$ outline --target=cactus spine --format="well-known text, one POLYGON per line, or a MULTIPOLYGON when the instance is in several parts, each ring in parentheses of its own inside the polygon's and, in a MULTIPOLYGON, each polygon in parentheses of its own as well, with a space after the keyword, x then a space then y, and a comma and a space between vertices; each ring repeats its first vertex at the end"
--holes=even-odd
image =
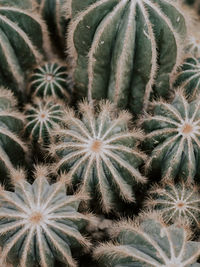
POLYGON ((181 50, 180 39, 185 36, 185 23, 183 17, 174 1, 158 0, 108 0, 86 1, 73 0, 69 2, 73 19, 69 28, 68 37, 68 43, 69 53, 74 61, 74 80, 79 93, 82 95, 87 95, 91 98, 97 99, 108 98, 120 107, 128 107, 137 115, 143 108, 147 108, 154 87, 157 94, 164 97, 168 95, 169 91, 169 76, 176 68, 180 62, 181 50))
POLYGON ((70 184, 75 185, 81 184, 80 189, 85 193, 89 193, 92 198, 97 197, 101 199, 102 207, 106 212, 111 211, 114 207, 117 208, 119 201, 122 200, 129 202, 134 201, 134 189, 137 182, 144 183, 146 180, 137 169, 146 157, 141 152, 137 150, 137 141, 141 139, 142 135, 140 131, 133 130, 129 130, 128 126, 131 118, 130 114, 124 111, 120 112, 118 116, 113 105, 108 102, 101 102, 93 108, 93 106, 85 102, 79 104, 79 111, 82 118, 77 118, 73 110, 69 110, 66 116, 65 121, 66 127, 55 131, 56 141, 51 147, 51 154, 57 158, 57 163, 52 169, 68 172, 68 179, 70 184))

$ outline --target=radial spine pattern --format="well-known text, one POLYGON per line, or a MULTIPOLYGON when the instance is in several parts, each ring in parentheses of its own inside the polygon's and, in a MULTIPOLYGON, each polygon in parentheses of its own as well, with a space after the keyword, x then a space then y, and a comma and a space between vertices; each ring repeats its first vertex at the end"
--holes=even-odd
POLYGON ((137 141, 142 138, 141 132, 135 130, 129 131, 128 126, 131 117, 130 114, 124 111, 120 112, 117 116, 113 105, 108 102, 102 102, 94 108, 89 104, 85 102, 79 105, 79 110, 81 118, 76 117, 71 109, 66 116, 66 128, 55 131, 55 136, 60 140, 51 146, 51 153, 57 156, 57 163, 54 167, 54 170, 59 170, 68 172, 69 183, 74 185, 81 184, 80 189, 85 192, 90 193, 91 197, 98 196, 101 200, 103 209, 107 212, 111 210, 117 204, 116 195, 118 198, 129 202, 134 201, 134 187, 137 182, 143 183, 147 180, 139 172, 138 168, 145 158, 143 154, 137 150, 137 141))
POLYGON ((66 66, 56 63, 46 63, 45 65, 37 67, 33 72, 32 76, 31 74, 29 89, 31 95, 36 96, 40 96, 44 98, 48 96, 59 97, 63 99, 68 102, 69 101, 70 93, 69 87, 67 81, 68 78, 66 66))
POLYGON ((71 248, 86 246, 90 243, 80 234, 79 229, 85 226, 88 220, 86 216, 77 212, 80 200, 75 196, 67 196, 64 180, 62 176, 55 184, 50 185, 47 179, 47 175, 48 171, 46 167, 37 165, 35 173, 35 180, 32 185, 25 180, 23 171, 16 171, 12 173, 13 180, 15 187, 15 192, 6 191, 0 188, 0 202, 1 200, 0 214, 1 221, 0 228, 0 241, 2 248, 0 263, 1 266, 6 266, 6 260, 11 261, 16 266, 26 267, 28 266, 33 267, 39 264, 42 267, 50 267, 54 266, 55 258, 71 267, 77 266, 71 255, 71 248))
POLYGON ((198 188, 191 185, 186 184, 182 183, 177 184, 171 183, 167 183, 161 186, 159 185, 154 185, 148 193, 149 197, 146 201, 146 208, 159 211, 162 215, 163 218, 166 223, 175 223, 179 221, 185 221, 195 225, 199 227, 200 226, 199 222, 200 216, 200 193, 198 192, 198 188))
POLYGON ((153 171, 159 172, 163 179, 173 179, 177 177, 181 177, 189 182, 194 182, 194 177, 199 178, 199 173, 200 173, 198 161, 199 161, 198 157, 200 150, 200 102, 198 98, 195 100, 189 103, 183 93, 179 91, 171 104, 162 101, 154 102, 154 111, 153 115, 147 115, 142 120, 142 124, 147 134, 146 137, 146 144, 150 150, 150 157, 146 164, 146 172, 153 171))
POLYGON ((60 123, 63 121, 64 111, 64 104, 55 99, 46 97, 48 98, 43 100, 39 98, 35 98, 33 104, 28 104, 25 108, 25 113, 26 121, 25 129, 26 135, 28 135, 32 141, 37 142, 44 144, 48 144, 49 143, 52 132, 58 125, 60 123))
POLYGON ((161 0, 104 0, 90 1, 70 0, 68 9, 72 15, 72 21, 68 33, 68 48, 71 58, 74 59, 73 65, 74 71, 74 78, 78 93, 82 95, 87 95, 91 98, 97 99, 108 98, 119 106, 125 108, 129 107, 137 115, 143 108, 147 108, 154 86, 157 94, 161 96, 167 96, 169 92, 169 77, 171 73, 175 71, 177 66, 180 62, 181 54, 181 44, 180 39, 185 37, 185 21, 175 1, 161 0))
POLYGON ((95 258, 99 259, 100 266, 105 267, 119 267, 133 266, 142 267, 146 266, 151 267, 199 267, 200 265, 197 261, 197 259, 200 254, 200 242, 195 242, 189 241, 189 236, 188 231, 181 226, 176 225, 166 226, 160 218, 148 218, 146 215, 142 222, 138 223, 130 221, 120 223, 115 229, 116 243, 103 244, 97 248, 94 254, 95 258))

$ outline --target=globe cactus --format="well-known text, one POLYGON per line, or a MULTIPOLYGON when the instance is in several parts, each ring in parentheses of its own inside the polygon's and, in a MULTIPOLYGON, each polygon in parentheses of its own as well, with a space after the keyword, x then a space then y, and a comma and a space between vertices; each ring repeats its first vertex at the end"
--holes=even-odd
POLYGON ((23 114, 16 110, 16 101, 12 93, 8 89, 0 88, 0 167, 1 181, 4 173, 9 173, 15 167, 22 164, 24 161, 27 150, 26 146, 20 137, 24 126, 24 118, 23 114))
POLYGON ((184 18, 175 1, 159 0, 124 0, 122 1, 114 0, 83 1, 73 0, 68 2, 71 8, 72 20, 68 33, 68 46, 69 54, 73 61, 73 75, 77 89, 77 93, 81 95, 88 95, 89 99, 97 99, 108 98, 119 106, 124 108, 128 107, 137 115, 143 108, 147 108, 154 87, 155 93, 166 98, 169 92, 169 75, 174 72, 181 59, 181 38, 184 38, 186 30, 184 18))
POLYGON ((53 266, 55 259, 65 263, 68 267, 77 266, 71 254, 71 248, 79 248, 82 246, 88 246, 89 242, 80 234, 79 230, 86 226, 89 217, 77 212, 80 200, 77 196, 66 196, 65 178, 61 177, 55 184, 49 184, 47 176, 49 170, 44 166, 37 166, 35 172, 35 180, 33 184, 27 182, 23 171, 12 171, 12 178, 15 188, 14 192, 5 191, 2 187, 0 190, 0 199, 1 203, 0 212, 1 221, 0 230, 0 242, 2 249, 0 260, 0 265, 5 266, 7 259, 16 266, 37 266, 39 263, 41 267, 53 266))
POLYGON ((25 90, 25 81, 27 77, 27 70, 37 63, 38 63, 43 59, 44 51, 43 47, 49 51, 49 44, 48 37, 46 31, 45 26, 34 12, 29 11, 15 7, 4 6, 3 3, 0 7, 0 52, 1 56, 0 77, 0 85, 3 85, 9 87, 14 90, 20 92, 25 90))
POLYGON ((147 180, 142 176, 138 168, 146 157, 137 148, 137 141, 142 138, 141 132, 134 129, 130 131, 128 127, 131 117, 129 113, 121 111, 118 116, 113 105, 108 102, 102 101, 94 107, 86 102, 79 103, 79 111, 82 118, 77 118, 73 110, 69 110, 66 115, 65 120, 66 127, 59 129, 54 132, 55 137, 55 142, 51 145, 50 150, 51 154, 57 158, 57 162, 53 168, 55 170, 68 172, 68 180, 69 184, 76 186, 80 184, 80 190, 90 195, 93 200, 96 197, 101 199, 101 205, 104 211, 108 212, 118 207, 122 200, 129 202, 133 202, 136 182, 143 183, 147 180))
POLYGON ((30 94, 34 96, 40 96, 44 98, 48 96, 59 97, 69 102, 70 95, 70 91, 69 86, 67 83, 68 76, 67 74, 67 70, 66 66, 56 63, 46 63, 45 65, 35 68, 30 78, 30 94))
POLYGON ((148 198, 146 201, 145 206, 150 210, 156 210, 161 213, 163 218, 166 223, 175 223, 182 220, 190 223, 194 225, 199 227, 200 211, 200 195, 197 188, 187 184, 181 183, 177 184, 171 183, 167 183, 161 186, 155 185, 150 189, 148 198))
POLYGON ((155 218, 155 216, 148 216, 141 221, 140 225, 131 221, 119 223, 115 229, 116 243, 101 244, 95 251, 94 254, 95 258, 99 260, 101 267, 118 267, 133 266, 142 267, 146 266, 151 267, 193 267, 199 267, 200 265, 197 261, 197 259, 200 254, 200 242, 194 242, 189 240, 189 234, 187 229, 180 225, 176 225, 166 226, 160 218, 155 218))
POLYGON ((154 102, 154 110, 153 115, 149 114, 142 119, 141 120, 143 127, 146 132, 146 149, 151 150, 150 157, 146 163, 146 172, 152 172, 159 173, 163 179, 172 179, 180 177, 190 182, 194 182, 195 175, 198 180, 199 174, 198 154, 200 151, 199 128, 200 120, 200 102, 198 98, 195 100, 189 103, 184 95, 180 90, 176 94, 174 99, 171 104, 161 101, 154 102))
POLYGON ((51 134, 53 130, 57 127, 59 123, 63 121, 64 110, 64 106, 63 103, 51 98, 47 98, 43 100, 39 98, 35 98, 33 104, 27 104, 25 108, 25 113, 26 121, 25 129, 26 135, 30 137, 30 139, 34 142, 38 142, 44 145, 49 143, 51 134))

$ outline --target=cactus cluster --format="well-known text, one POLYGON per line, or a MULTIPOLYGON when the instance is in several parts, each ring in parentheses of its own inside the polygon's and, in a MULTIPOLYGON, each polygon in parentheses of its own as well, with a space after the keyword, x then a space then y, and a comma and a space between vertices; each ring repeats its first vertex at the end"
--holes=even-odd
POLYGON ((200 63, 199 0, 0 0, 0 210, 0 267, 90 267, 200 267, 200 63))

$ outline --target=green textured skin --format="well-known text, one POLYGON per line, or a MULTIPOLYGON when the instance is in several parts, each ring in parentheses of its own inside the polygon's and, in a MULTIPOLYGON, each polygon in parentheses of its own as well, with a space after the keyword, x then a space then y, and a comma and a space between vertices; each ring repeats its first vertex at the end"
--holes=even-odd
POLYGON ((125 225, 115 229, 120 232, 117 236, 117 243, 103 246, 103 249, 97 247, 96 255, 99 260, 99 266, 112 267, 184 267, 198 267, 200 264, 196 262, 197 258, 200 253, 200 242, 187 241, 185 237, 187 233, 184 228, 173 225, 167 227, 159 221, 152 219, 145 219, 140 225, 139 227, 132 226, 130 221, 125 225))
POLYGON ((169 179, 180 178, 194 183, 194 178, 199 179, 200 139, 200 134, 199 130, 200 122, 200 111, 199 106, 200 104, 199 99, 193 101, 189 103, 182 93, 177 93, 172 103, 168 104, 164 102, 155 102, 153 115, 145 116, 142 123, 147 134, 145 139, 146 147, 150 154, 150 158, 146 164, 147 172, 157 173, 159 175, 164 179, 169 179))
POLYGON ((171 183, 167 183, 162 186, 157 185, 152 187, 148 194, 149 198, 146 202, 146 208, 149 210, 155 210, 161 213, 163 218, 166 223, 174 223, 183 221, 187 222, 192 225, 199 227, 200 211, 200 195, 197 189, 193 187, 193 185, 186 184, 182 183, 176 184, 171 183))
POLYGON ((42 99, 36 98, 33 103, 32 105, 27 105, 25 109, 25 115, 26 119, 25 132, 28 137, 34 142, 38 142, 44 145, 45 145, 49 144, 52 132, 58 125, 62 122, 64 114, 64 108, 63 104, 58 102, 58 100, 55 100, 51 98, 42 99))
POLYGON ((107 98, 121 107, 125 108, 129 107, 132 112, 136 114, 147 106, 153 92, 157 95, 165 97, 169 95, 169 77, 177 62, 177 58, 180 53, 179 40, 180 36, 184 38, 186 32, 184 19, 172 2, 156 0, 146 1, 140 1, 126 0, 122 1, 114 0, 102 0, 94 1, 90 0, 84 1, 72 0, 72 14, 74 17, 69 28, 69 40, 68 45, 72 58, 75 57, 75 62, 74 79, 78 94, 96 99, 107 98))
POLYGON ((1 59, 0 74, 0 84, 9 87, 14 91, 18 91, 19 92, 25 90, 25 81, 27 77, 27 70, 31 68, 42 60, 44 53, 43 47, 45 36, 43 25, 34 12, 30 12, 16 7, 8 7, 1 5, 0 8, 0 55, 1 59))
POLYGON ((200 58, 190 57, 188 58, 186 58, 179 71, 175 80, 175 81, 174 85, 183 88, 188 96, 188 97, 192 98, 200 94, 200 58))
POLYGON ((80 201, 71 196, 66 196, 66 191, 65 184, 58 182, 50 185, 45 177, 40 177, 35 180, 33 185, 25 181, 16 182, 14 192, 4 191, 0 197, 1 204, 0 211, 1 220, 0 229, 1 234, 0 239, 0 244, 3 248, 0 261, 2 266, 6 266, 4 260, 7 260, 13 264, 13 267, 22 266, 26 266, 33 267, 37 266, 46 267, 53 267, 56 259, 68 266, 77 266, 68 263, 65 256, 68 255, 71 259, 71 249, 77 248, 80 249, 82 245, 78 241, 83 239, 79 231, 86 226, 87 222, 83 215, 77 212, 80 201), (41 212, 42 216, 41 221, 32 223, 31 218, 37 212, 41 212), (4 253, 8 246, 10 246, 6 257, 4 253), (21 223, 21 226, 17 226, 21 223))
POLYGON ((35 69, 34 70, 30 78, 29 93, 33 96, 39 96, 45 99, 47 96, 58 97, 64 100, 66 101, 64 102, 69 102, 69 100, 71 93, 67 79, 68 79, 67 70, 66 66, 61 65, 56 63, 47 63, 44 65, 40 66, 35 69))
POLYGON ((120 209, 124 202, 134 202, 135 191, 137 187, 137 183, 143 183, 147 180, 141 174, 138 168, 142 163, 145 157, 137 148, 137 143, 140 138, 140 133, 134 130, 129 132, 128 125, 127 116, 126 112, 115 115, 113 107, 108 103, 95 107, 96 113, 89 104, 83 104, 79 109, 82 118, 77 118, 73 112, 66 113, 66 127, 56 131, 54 134, 56 138, 51 150, 52 154, 58 159, 53 170, 68 172, 69 183, 74 186, 80 188, 81 191, 90 195, 92 199, 98 199, 97 206, 108 212, 112 210, 120 209))

